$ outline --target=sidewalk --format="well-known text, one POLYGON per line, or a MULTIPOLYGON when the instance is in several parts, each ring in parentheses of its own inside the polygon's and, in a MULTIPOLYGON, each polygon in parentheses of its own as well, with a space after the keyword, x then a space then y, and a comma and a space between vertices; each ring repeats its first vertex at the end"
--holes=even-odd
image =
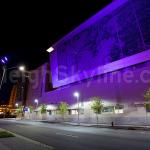
POLYGON ((64 122, 60 124, 69 125, 76 126, 91 127, 95 127, 104 128, 119 129, 135 130, 146 130, 150 131, 150 126, 142 126, 128 125, 116 125, 112 126, 107 124, 95 124, 81 123, 77 124, 79 123, 68 122, 64 122))
MULTIPOLYGON (((16 121, 24 123, 30 123, 35 125, 36 123, 40 123, 39 125, 43 126, 41 125, 44 124, 42 125, 47 124, 57 124, 64 125, 77 126, 88 127, 103 128, 117 129, 132 130, 143 130, 150 131, 150 126, 138 125, 120 125, 114 124, 113 128, 111 125, 112 124, 100 124, 96 125, 98 124, 84 123, 80 123, 80 124, 73 122, 61 122, 57 121, 43 120, 13 120, 16 121)), ((6 120, 10 120, 12 119, 8 119, 6 120)))
MULTIPOLYGON (((43 144, 36 141, 34 141, 25 137, 19 135, 13 134, 16 136, 14 137, 4 138, 0 138, 0 150, 52 150, 53 148, 49 146, 43 144)), ((7 130, 0 129, 0 131, 5 131, 7 130)))
POLYGON ((114 126, 113 126, 109 124, 99 124, 83 123, 78 123, 80 124, 73 122, 61 122, 55 121, 41 120, 37 120, 32 122, 39 122, 43 123, 56 124, 68 125, 75 126, 90 127, 103 128, 118 129, 133 130, 143 130, 150 131, 150 126, 138 125, 118 125, 114 124, 114 126))

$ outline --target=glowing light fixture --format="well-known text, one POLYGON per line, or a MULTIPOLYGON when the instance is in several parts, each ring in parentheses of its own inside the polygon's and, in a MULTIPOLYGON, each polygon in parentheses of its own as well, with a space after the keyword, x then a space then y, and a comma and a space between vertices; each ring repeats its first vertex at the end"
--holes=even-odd
POLYGON ((73 94, 75 98, 76 96, 77 101, 78 109, 77 107, 78 117, 78 124, 80 124, 79 117, 80 114, 79 110, 80 112, 79 107, 79 95, 80 97, 79 92, 74 92, 73 94))
POLYGON ((79 93, 77 92, 75 92, 74 95, 74 97, 79 97, 79 93))
POLYGON ((38 103, 38 99, 35 99, 34 102, 37 103, 38 103))
POLYGON ((4 59, 5 57, 5 61, 8 61, 8 59, 5 55, 4 59))
POLYGON ((38 106, 38 101, 39 103, 38 99, 35 99, 34 101, 36 104, 36 109, 38 106))
POLYGON ((14 105, 17 107, 20 105, 17 103, 14 105))
POLYGON ((24 70, 25 72, 25 66, 21 66, 20 65, 19 70, 23 72, 24 70))
POLYGON ((47 51, 47 52, 51 53, 51 52, 55 50, 53 49, 55 48, 51 47, 45 51, 47 51))
POLYGON ((1 61, 2 64, 6 64, 8 62, 8 58, 6 56, 2 58, 1 61))
POLYGON ((1 61, 4 65, 5 63, 5 62, 2 58, 1 61))

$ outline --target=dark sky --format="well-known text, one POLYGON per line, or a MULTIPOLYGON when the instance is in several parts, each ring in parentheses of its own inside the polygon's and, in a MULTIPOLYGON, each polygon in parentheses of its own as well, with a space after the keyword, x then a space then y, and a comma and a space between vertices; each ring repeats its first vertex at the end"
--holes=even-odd
POLYGON ((21 0, 20 3, 14 4, 14 1, 10 2, 7 2, 7 4, 1 4, 0 7, 0 56, 7 54, 10 60, 9 65, 11 66, 16 65, 19 63, 26 64, 30 70, 31 69, 35 68, 47 60, 48 60, 48 53, 44 51, 66 34, 68 33, 80 24, 93 15, 112 1, 113 0, 49 0, 49 3, 45 3, 42 1, 34 3, 23 3, 21 0))

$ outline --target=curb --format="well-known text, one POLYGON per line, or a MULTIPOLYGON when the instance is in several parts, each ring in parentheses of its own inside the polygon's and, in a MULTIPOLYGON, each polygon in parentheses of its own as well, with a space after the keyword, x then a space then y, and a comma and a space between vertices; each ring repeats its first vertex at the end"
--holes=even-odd
POLYGON ((150 131, 150 127, 148 126, 149 127, 144 126, 146 127, 134 126, 122 126, 116 125, 112 126, 102 125, 87 125, 89 124, 85 125, 83 124, 79 124, 65 123, 65 122, 60 124, 64 125, 79 126, 86 127, 90 127, 103 128, 116 129, 117 131, 117 129, 132 130, 139 130, 150 131))

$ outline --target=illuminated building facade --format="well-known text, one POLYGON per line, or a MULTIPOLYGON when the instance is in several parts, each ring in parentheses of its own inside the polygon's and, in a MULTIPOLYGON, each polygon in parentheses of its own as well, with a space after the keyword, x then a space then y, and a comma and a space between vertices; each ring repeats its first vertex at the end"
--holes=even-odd
POLYGON ((77 91, 81 94, 79 98, 80 104, 80 121, 94 123, 95 121, 95 116, 90 107, 90 103, 91 98, 96 96, 101 97, 104 104, 103 112, 99 116, 100 123, 109 123, 113 121, 117 124, 147 124, 149 123, 145 117, 146 112, 144 102, 144 94, 150 86, 150 14, 150 0, 116 0, 91 18, 78 27, 55 44, 53 46, 54 50, 50 54, 50 73, 47 73, 47 64, 43 65, 43 68, 41 72, 40 84, 39 88, 41 89, 40 96, 33 96, 32 94, 35 89, 29 89, 28 101, 33 101, 34 97, 38 98, 40 103, 46 103, 48 106, 48 119, 53 119, 57 112, 56 107, 60 101, 65 101, 70 105, 69 109, 68 118, 69 121, 76 121, 77 107, 76 99, 72 94, 77 91), (46 85, 51 82, 52 84, 50 89, 46 91, 46 85), (47 77, 49 74, 49 83, 47 77))

